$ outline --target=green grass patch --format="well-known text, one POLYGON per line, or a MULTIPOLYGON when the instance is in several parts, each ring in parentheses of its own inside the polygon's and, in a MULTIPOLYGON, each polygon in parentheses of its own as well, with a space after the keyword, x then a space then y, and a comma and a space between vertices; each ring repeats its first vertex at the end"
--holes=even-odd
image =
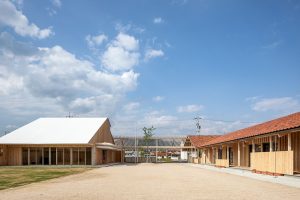
POLYGON ((69 175, 74 174, 80 173, 88 170, 92 168, 79 168, 63 167, 59 168, 41 167, 2 167, 4 168, 0 168, 0 190, 24 185, 36 182, 38 182, 51 179, 69 175))

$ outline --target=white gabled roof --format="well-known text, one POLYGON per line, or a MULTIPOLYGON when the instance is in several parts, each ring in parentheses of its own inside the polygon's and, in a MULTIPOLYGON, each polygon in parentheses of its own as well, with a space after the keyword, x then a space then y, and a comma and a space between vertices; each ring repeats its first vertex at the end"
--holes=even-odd
POLYGON ((0 137, 0 144, 87 144, 97 131, 108 118, 40 118, 4 136, 0 137))

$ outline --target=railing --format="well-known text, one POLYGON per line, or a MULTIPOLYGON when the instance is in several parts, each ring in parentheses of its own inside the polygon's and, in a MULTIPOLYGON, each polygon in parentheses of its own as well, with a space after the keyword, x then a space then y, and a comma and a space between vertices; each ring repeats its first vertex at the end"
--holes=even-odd
POLYGON ((229 160, 225 159, 216 159, 216 161, 215 165, 218 166, 225 167, 229 167, 229 160))
POLYGON ((284 174, 293 175, 293 151, 278 151, 274 152, 259 152, 251 153, 251 169, 254 170, 265 172, 277 173, 284 174))

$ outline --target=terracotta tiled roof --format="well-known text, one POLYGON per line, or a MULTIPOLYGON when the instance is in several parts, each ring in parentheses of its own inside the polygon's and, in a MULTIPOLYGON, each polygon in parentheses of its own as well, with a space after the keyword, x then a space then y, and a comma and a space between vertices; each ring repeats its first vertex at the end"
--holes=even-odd
POLYGON ((218 137, 221 137, 218 135, 191 135, 187 137, 190 139, 192 146, 196 147, 200 147, 201 146, 205 143, 210 141, 218 137))
POLYGON ((300 112, 298 112, 293 114, 279 118, 259 124, 246 128, 229 133, 207 142, 201 145, 201 146, 205 146, 231 141, 244 138, 271 133, 279 131, 291 129, 300 127, 300 112))

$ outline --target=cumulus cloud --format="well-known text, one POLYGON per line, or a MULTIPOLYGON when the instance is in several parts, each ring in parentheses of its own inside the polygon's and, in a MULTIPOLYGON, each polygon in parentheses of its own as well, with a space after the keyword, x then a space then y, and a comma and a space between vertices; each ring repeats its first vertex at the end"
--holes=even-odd
POLYGON ((100 34, 95 36, 87 35, 85 39, 89 47, 92 48, 98 46, 99 46, 109 39, 108 38, 105 34, 100 34))
POLYGON ((131 69, 139 63, 140 54, 138 50, 139 48, 139 41, 134 37, 127 34, 121 32, 118 35, 114 40, 109 43, 101 58, 102 65, 107 69, 111 71, 126 71, 131 69))
POLYGON ((193 105, 180 106, 177 108, 177 112, 182 113, 192 113, 197 112, 203 109, 204 107, 203 105, 199 105, 191 104, 193 105))
POLYGON ((12 2, 5 0, 4 1, 0 1, 0 25, 8 26, 14 29, 14 31, 18 34, 22 36, 28 36, 40 39, 46 38, 53 34, 51 28, 40 29, 38 26, 33 23, 30 23, 26 16, 20 11, 18 10, 12 2))
POLYGON ((147 49, 145 55, 145 60, 148 60, 152 58, 160 57, 164 56, 164 52, 161 50, 151 49, 147 49))
POLYGON ((152 98, 153 101, 158 102, 162 101, 166 98, 162 96, 156 96, 152 98))
POLYGON ((60 46, 55 46, 48 48, 40 48, 32 47, 31 44, 22 43, 15 41, 13 37, 7 33, 0 35, 0 74, 1 93, 0 100, 0 108, 20 114, 20 113, 31 114, 35 112, 48 113, 56 113, 72 111, 82 115, 86 114, 93 115, 106 115, 113 112, 117 105, 122 99, 127 92, 136 89, 138 74, 131 70, 119 73, 118 74, 97 70, 95 65, 88 60, 80 59, 60 46), (4 102, 10 102, 9 104, 4 102))
POLYGON ((131 102, 123 106, 123 110, 126 110, 124 111, 129 112, 134 111, 140 107, 140 103, 138 102, 131 102))
POLYGON ((280 97, 278 98, 265 98, 256 100, 254 104, 252 105, 252 109, 255 111, 263 111, 261 112, 268 111, 298 111, 300 108, 300 103, 297 99, 290 97, 280 97))
POLYGON ((153 19, 153 23, 156 24, 160 24, 164 22, 164 21, 161 17, 157 17, 153 19))

